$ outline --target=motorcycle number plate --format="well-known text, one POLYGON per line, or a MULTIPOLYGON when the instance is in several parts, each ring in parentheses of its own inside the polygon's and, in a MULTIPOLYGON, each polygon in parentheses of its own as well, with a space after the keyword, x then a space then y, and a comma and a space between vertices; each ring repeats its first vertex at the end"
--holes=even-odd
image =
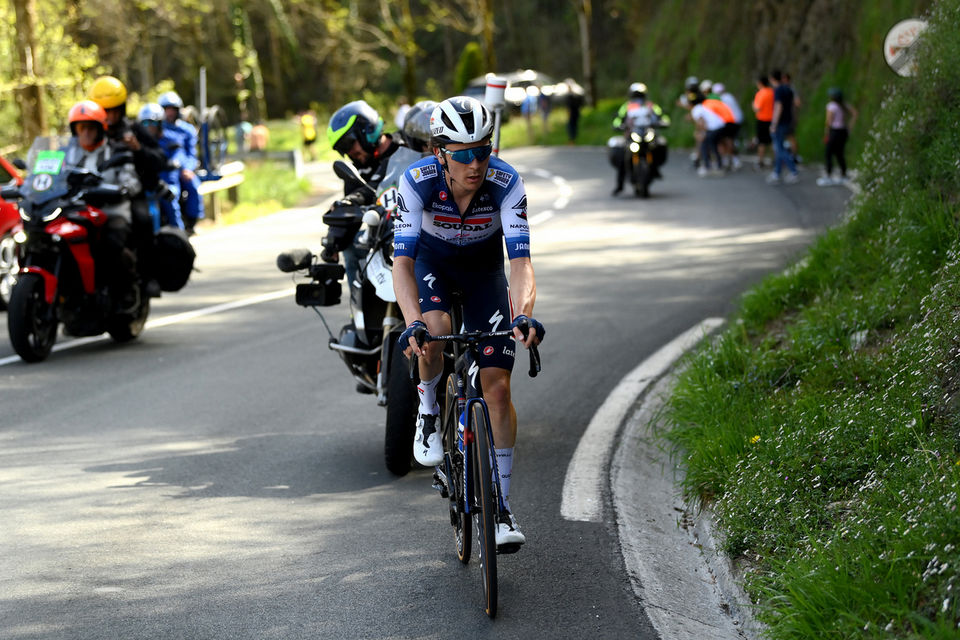
POLYGON ((391 269, 387 266, 381 252, 377 251, 370 258, 366 267, 366 275, 369 282, 374 286, 377 296, 386 301, 391 302, 395 302, 396 298, 393 286, 391 269))

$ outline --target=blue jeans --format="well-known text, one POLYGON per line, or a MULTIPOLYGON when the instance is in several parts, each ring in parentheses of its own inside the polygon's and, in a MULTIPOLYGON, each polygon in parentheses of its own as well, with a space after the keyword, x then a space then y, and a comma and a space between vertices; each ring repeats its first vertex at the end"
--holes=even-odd
POLYGON ((784 145, 788 132, 789 127, 778 125, 773 134, 774 154, 775 152, 774 173, 779 177, 785 163, 791 174, 798 173, 791 153, 784 145))

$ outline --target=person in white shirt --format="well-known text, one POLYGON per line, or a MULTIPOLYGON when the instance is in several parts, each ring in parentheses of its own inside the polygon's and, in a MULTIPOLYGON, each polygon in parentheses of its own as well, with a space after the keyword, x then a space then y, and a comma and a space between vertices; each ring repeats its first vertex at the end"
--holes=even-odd
POLYGON ((711 164, 711 154, 716 158, 717 170, 721 168, 721 161, 718 146, 718 141, 722 135, 726 124, 723 118, 704 106, 703 102, 705 98, 702 93, 698 93, 692 101, 691 116, 698 131, 703 132, 703 139, 701 145, 701 164, 698 170, 698 176, 704 177, 710 174, 711 164))

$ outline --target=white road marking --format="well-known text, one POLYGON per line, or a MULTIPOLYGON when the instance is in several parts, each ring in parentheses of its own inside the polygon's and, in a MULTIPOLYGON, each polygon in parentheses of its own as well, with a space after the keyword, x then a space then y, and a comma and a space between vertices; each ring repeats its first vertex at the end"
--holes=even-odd
POLYGON ((680 335, 649 357, 620 381, 594 415, 580 440, 568 467, 562 492, 561 515, 568 520, 588 522, 602 522, 602 493, 610 459, 610 451, 617 433, 630 408, 647 386, 661 376, 686 351, 724 322, 719 318, 708 318, 680 335))
MULTIPOLYGON (((277 299, 292 296, 296 290, 292 288, 268 293, 172 315, 150 320, 145 324, 145 330, 167 326, 196 319, 202 317, 277 299)), ((55 344, 52 351, 56 352, 74 348, 101 341, 111 339, 107 333, 102 335, 74 339, 55 344)), ((0 359, 0 366, 22 361, 18 354, 0 359)))

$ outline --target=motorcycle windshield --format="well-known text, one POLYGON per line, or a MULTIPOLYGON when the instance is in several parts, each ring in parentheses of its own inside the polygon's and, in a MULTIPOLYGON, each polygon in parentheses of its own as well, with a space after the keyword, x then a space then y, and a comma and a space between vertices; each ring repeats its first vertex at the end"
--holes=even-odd
POLYGON ((25 178, 21 190, 25 201, 30 203, 35 207, 41 207, 69 195, 71 188, 67 178, 70 172, 65 163, 65 148, 70 142, 70 137, 44 136, 35 139, 27 154, 27 168, 29 172, 25 178))

